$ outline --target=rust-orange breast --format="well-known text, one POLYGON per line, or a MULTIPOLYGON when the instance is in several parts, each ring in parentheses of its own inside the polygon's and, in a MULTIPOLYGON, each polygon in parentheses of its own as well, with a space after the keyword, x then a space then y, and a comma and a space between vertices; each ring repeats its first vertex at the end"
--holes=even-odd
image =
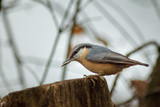
POLYGON ((85 58, 89 51, 87 48, 84 48, 83 54, 82 54, 81 58, 81 62, 84 67, 93 72, 96 73, 103 75, 107 75, 114 74, 122 70, 121 68, 120 68, 116 65, 107 63, 105 64, 96 63, 89 61, 85 60, 87 59, 85 58))

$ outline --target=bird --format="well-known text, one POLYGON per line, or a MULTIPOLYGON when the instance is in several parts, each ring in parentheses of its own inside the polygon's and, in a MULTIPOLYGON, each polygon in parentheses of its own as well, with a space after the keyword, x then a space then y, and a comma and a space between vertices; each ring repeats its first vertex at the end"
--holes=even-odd
POLYGON ((148 67, 149 65, 145 63, 140 62, 129 58, 119 53, 113 51, 105 47, 88 43, 82 43, 77 45, 72 49, 72 50, 69 57, 66 59, 62 65, 62 67, 68 64, 73 61, 77 61, 82 64, 85 68, 94 73, 98 74, 99 76, 112 75, 121 72, 124 68, 128 68, 128 67, 136 65, 140 65, 148 67))

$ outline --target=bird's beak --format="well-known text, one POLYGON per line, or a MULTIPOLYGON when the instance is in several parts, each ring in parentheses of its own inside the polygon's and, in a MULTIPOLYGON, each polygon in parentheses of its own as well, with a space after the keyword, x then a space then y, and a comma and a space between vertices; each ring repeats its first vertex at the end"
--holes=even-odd
POLYGON ((69 58, 65 61, 64 62, 61 66, 62 67, 68 64, 69 63, 74 60, 73 58, 69 58))

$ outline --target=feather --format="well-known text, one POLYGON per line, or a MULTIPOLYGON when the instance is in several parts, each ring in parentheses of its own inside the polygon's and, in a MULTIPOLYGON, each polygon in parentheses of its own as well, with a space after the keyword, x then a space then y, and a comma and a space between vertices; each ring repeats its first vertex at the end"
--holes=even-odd
POLYGON ((92 50, 91 48, 87 56, 86 57, 87 60, 95 63, 100 63, 107 64, 105 63, 119 64, 132 66, 133 65, 139 65, 148 66, 148 64, 142 63, 141 62, 130 59, 125 56, 118 53, 112 51, 107 48, 95 45, 96 46, 92 47, 92 50))

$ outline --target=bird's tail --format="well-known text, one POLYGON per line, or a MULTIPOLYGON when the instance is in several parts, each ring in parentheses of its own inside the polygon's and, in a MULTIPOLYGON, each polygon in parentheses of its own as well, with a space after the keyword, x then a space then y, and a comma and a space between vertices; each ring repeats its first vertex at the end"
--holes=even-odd
POLYGON ((145 63, 140 62, 135 60, 130 59, 134 66, 135 65, 142 65, 148 67, 149 65, 145 63))
POLYGON ((139 62, 138 65, 142 65, 148 67, 149 65, 148 64, 139 62))

